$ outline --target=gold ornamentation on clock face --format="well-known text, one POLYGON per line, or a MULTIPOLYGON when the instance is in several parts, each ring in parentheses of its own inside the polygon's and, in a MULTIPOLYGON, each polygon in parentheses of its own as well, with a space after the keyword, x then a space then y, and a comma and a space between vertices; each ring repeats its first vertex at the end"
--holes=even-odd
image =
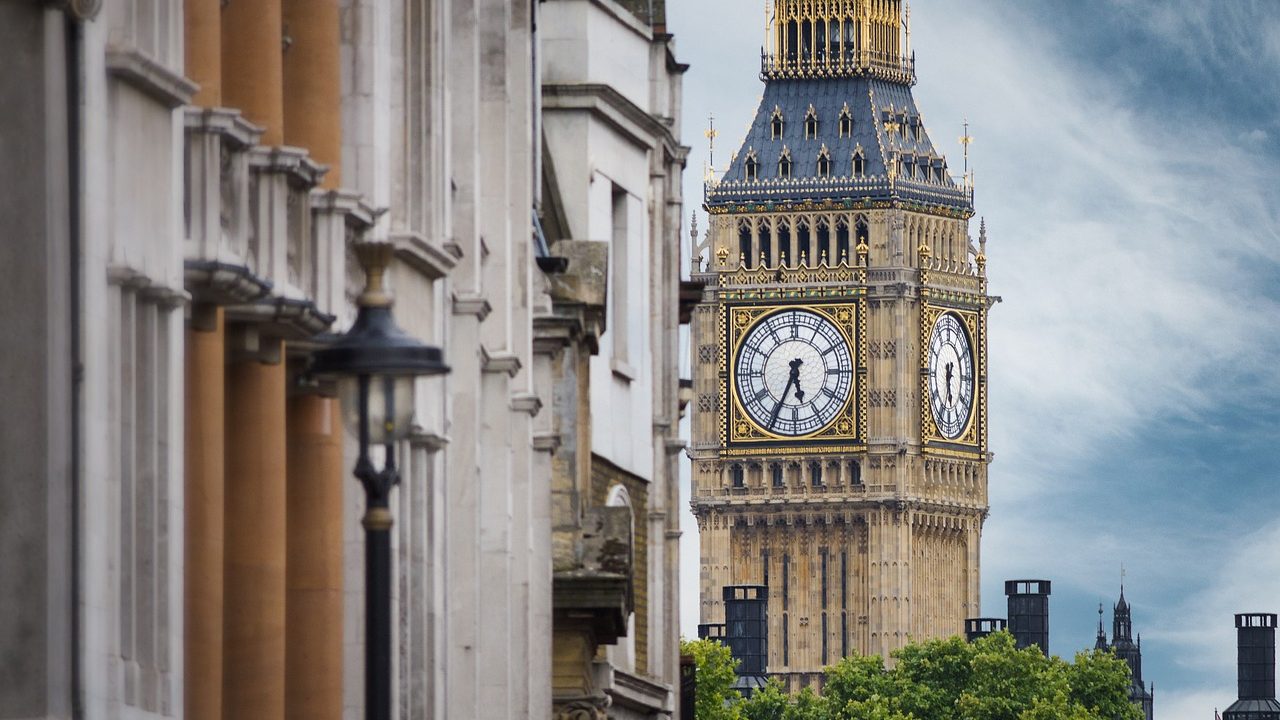
POLYGON ((762 318, 749 329, 739 348, 734 370, 735 389, 741 406, 753 422, 766 432, 783 437, 803 437, 819 432, 834 422, 848 404, 854 389, 854 365, 852 352, 844 335, 830 320, 818 313, 802 309, 788 309, 772 313, 762 318))
POLYGON ((948 441, 960 438, 968 426, 973 410, 975 373, 971 340, 963 322, 956 314, 947 312, 938 316, 929 337, 927 374, 929 403, 939 434, 948 441))

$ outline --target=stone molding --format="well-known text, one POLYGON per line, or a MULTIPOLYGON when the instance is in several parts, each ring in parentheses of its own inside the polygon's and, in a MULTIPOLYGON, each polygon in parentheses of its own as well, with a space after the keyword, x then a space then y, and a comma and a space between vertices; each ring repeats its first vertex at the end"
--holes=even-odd
MULTIPOLYGON (((106 50, 106 66, 110 75, 122 80, 172 109, 188 104, 199 87, 181 75, 174 72, 135 48, 109 45, 106 50)), ((69 0, 68 6, 89 4, 92 0, 69 0)))

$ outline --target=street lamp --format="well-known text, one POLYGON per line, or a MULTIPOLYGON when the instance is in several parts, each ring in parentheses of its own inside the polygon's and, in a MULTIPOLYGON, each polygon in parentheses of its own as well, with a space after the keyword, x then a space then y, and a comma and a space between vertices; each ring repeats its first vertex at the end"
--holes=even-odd
POLYGON ((389 493, 399 480, 395 459, 395 443, 408 434, 413 411, 415 377, 448 373, 440 348, 425 345, 396 327, 392 314, 392 297, 384 288, 384 276, 395 249, 386 242, 359 243, 354 249, 366 276, 366 287, 357 302, 358 313, 351 330, 313 355, 312 373, 319 378, 337 379, 345 425, 359 439, 359 456, 353 472, 366 491, 367 505, 362 524, 366 532, 366 720, 391 720, 391 554, 390 531, 394 520, 388 506, 389 493), (383 467, 378 470, 370 452, 371 445, 384 445, 383 467))

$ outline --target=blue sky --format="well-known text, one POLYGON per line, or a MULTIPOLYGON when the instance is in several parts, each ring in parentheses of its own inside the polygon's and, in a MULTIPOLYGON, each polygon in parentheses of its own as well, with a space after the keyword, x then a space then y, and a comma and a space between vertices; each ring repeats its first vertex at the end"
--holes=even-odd
MULTIPOLYGON (((1122 565, 1144 648, 1145 676, 1157 684, 1157 716, 1164 720, 1203 719, 1235 700, 1233 612, 1280 611, 1280 499, 1273 455, 1280 444, 1280 28, 1280 2, 1269 0, 915 0, 911 6, 919 82, 914 92, 931 136, 958 169, 963 121, 970 121, 978 214, 988 220, 991 291, 1005 299, 991 314, 992 509, 984 536, 983 613, 1003 616, 1002 581, 1016 576, 1053 579, 1051 648, 1064 655, 1093 644, 1098 602, 1114 603, 1122 565)), ((764 0, 691 0, 667 4, 681 59, 693 65, 685 79, 684 138, 693 148, 684 188, 689 205, 700 205, 707 115, 714 113, 721 131, 716 160, 721 169, 742 138, 762 91, 757 72, 764 0)), ((697 527, 686 512, 682 562, 682 626, 691 636, 697 627, 697 527)))

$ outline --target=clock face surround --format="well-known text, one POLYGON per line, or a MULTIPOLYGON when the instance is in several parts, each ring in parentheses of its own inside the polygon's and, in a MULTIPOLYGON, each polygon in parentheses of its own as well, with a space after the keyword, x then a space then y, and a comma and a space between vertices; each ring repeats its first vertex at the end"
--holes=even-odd
POLYGON ((786 309, 766 315, 746 332, 735 359, 734 385, 740 404, 752 421, 764 431, 779 437, 804 437, 820 432, 831 424, 847 406, 854 388, 854 363, 851 349, 843 333, 828 319, 819 313, 802 309, 786 309))
POLYGON ((927 372, 929 404, 939 435, 948 440, 958 439, 968 427, 973 408, 975 378, 972 345, 968 331, 962 321, 956 314, 948 312, 940 315, 934 325, 929 338, 927 372))

